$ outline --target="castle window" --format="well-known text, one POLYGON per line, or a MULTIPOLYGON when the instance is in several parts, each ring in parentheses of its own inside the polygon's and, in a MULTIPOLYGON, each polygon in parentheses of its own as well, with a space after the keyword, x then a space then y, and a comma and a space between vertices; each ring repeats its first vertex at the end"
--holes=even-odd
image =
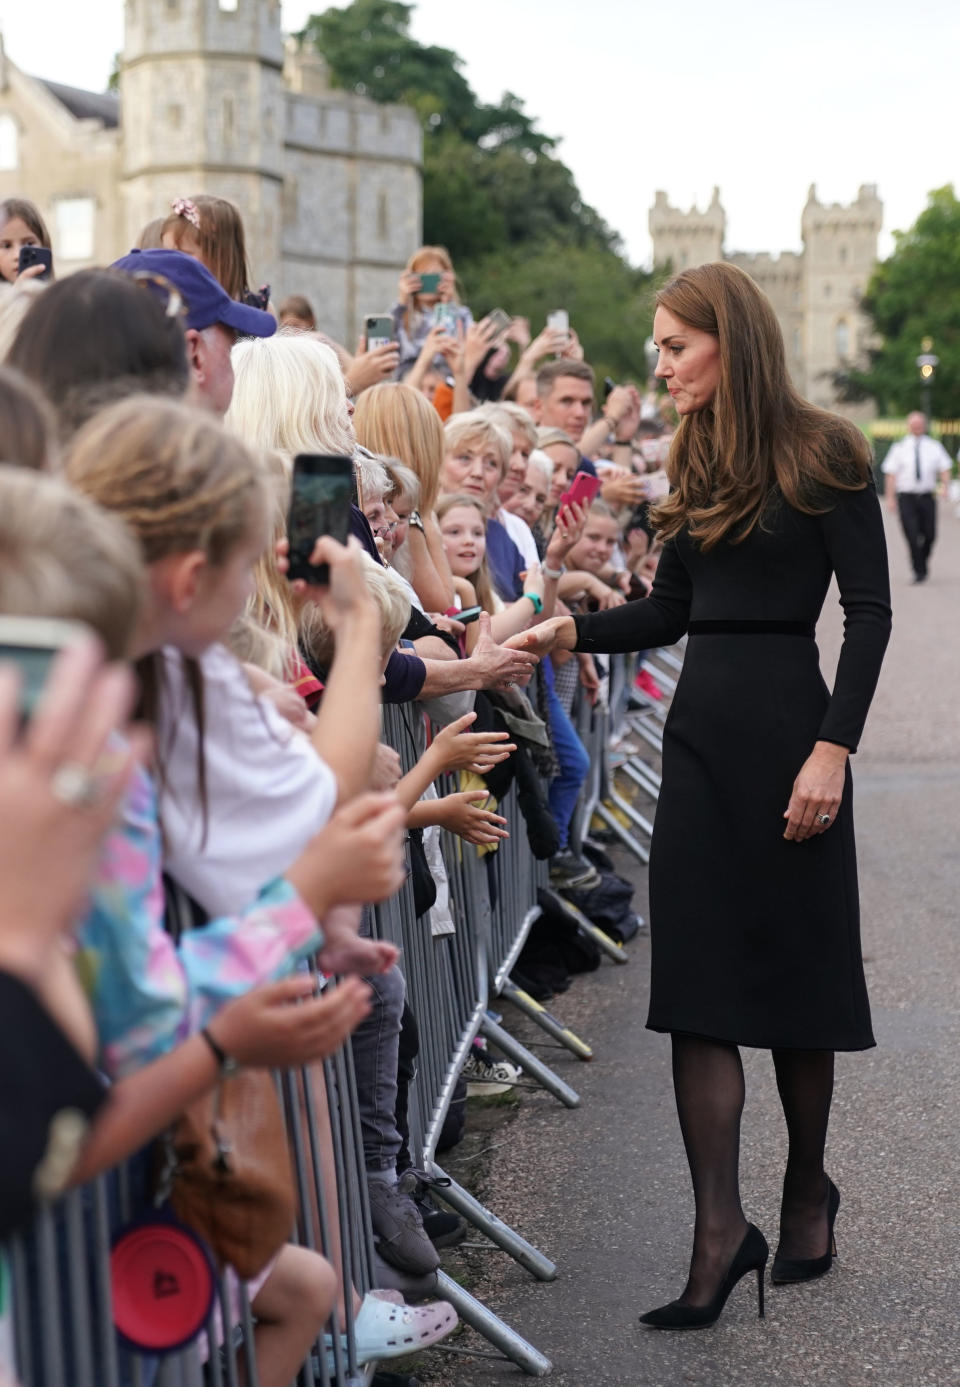
POLYGON ((167 106, 166 116, 168 125, 171 129, 178 130, 182 127, 183 117, 183 106, 177 103, 172 103, 167 106))
POLYGON ((378 235, 381 241, 387 241, 389 234, 389 206, 386 191, 380 190, 378 194, 377 207, 377 225, 378 235))
POLYGON ((840 245, 838 252, 838 256, 840 264, 846 264, 848 259, 848 251, 846 245, 840 245))
POLYGON ((0 171, 15 171, 19 166, 19 132, 17 122, 9 113, 0 114, 0 171))
POLYGON ((825 298, 831 297, 832 289, 832 285, 828 282, 823 285, 823 294, 825 298))
POLYGON ((55 219, 56 231, 54 239, 59 258, 64 261, 82 261, 92 259, 94 254, 95 202, 92 197, 60 198, 55 205, 55 219))
POLYGON ((848 323, 844 318, 837 321, 835 328, 835 348, 836 356, 841 360, 846 360, 849 355, 850 336, 848 323))
POLYGON ((179 0, 166 0, 166 8, 168 12, 174 14, 179 11, 179 0))
POLYGON ((234 138, 234 104, 232 96, 228 96, 224 98, 222 108, 222 120, 223 138, 225 143, 232 143, 234 138))

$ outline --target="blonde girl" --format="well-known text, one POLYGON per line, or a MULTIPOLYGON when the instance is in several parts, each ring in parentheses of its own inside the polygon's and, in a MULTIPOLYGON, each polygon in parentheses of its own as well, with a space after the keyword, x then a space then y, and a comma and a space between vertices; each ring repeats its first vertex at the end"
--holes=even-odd
POLYGON ((459 303, 456 279, 451 258, 446 248, 436 245, 427 245, 419 248, 410 258, 398 284, 398 299, 391 312, 400 353, 398 376, 401 381, 417 361, 432 330, 439 326, 441 318, 446 314, 445 332, 454 340, 468 328, 473 321, 469 309, 459 303), (424 284, 424 276, 437 276, 436 287, 429 278, 424 284))

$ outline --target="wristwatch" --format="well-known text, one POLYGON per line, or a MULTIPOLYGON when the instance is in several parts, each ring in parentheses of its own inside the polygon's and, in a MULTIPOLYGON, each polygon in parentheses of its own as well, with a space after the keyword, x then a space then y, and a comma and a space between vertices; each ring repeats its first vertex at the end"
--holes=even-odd
POLYGON ((540 615, 543 609, 543 602, 541 597, 538 593, 531 591, 526 591, 521 595, 526 599, 530 600, 534 608, 535 614, 540 615))
POLYGON ((227 1078, 237 1073, 240 1067, 236 1059, 226 1053, 212 1035, 207 1027, 203 1027, 200 1033, 214 1055, 219 1065, 219 1074, 221 1078, 227 1078))
POLYGON ((420 514, 418 510, 413 510, 409 513, 408 520, 408 525, 420 530, 423 533, 424 527, 420 514))

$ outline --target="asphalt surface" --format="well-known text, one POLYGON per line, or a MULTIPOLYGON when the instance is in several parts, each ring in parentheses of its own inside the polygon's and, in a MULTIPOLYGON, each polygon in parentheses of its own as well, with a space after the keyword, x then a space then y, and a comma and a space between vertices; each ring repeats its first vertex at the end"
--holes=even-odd
MULTIPOLYGON (((630 966, 604 965, 550 1005, 596 1049, 594 1062, 584 1065, 558 1050, 540 1051, 581 1094, 582 1107, 570 1112, 541 1092, 529 1093, 497 1133, 483 1192, 490 1207, 556 1261, 561 1273, 553 1284, 538 1283, 502 1254, 487 1254, 478 1291, 492 1308, 552 1359, 556 1387, 740 1387, 748 1385, 863 1387, 956 1387, 960 1382, 960 933, 958 918, 960 794, 960 520, 941 507, 941 535, 926 586, 909 585, 904 545, 894 519, 887 517, 894 600, 894 633, 881 685, 854 770, 865 960, 878 1048, 839 1058, 836 1096, 828 1144, 828 1167, 843 1196, 836 1227, 839 1261, 821 1282, 767 1291, 767 1318, 758 1321, 754 1280, 741 1282, 717 1327, 693 1335, 643 1331, 636 1316, 679 1293, 684 1281, 692 1226, 692 1201, 671 1092, 668 1040, 645 1030, 648 943, 640 937, 629 946, 630 966)), ((775 1243, 785 1138, 768 1054, 744 1051, 748 1090, 741 1169, 745 1210, 775 1243)), ((432 1353, 423 1379, 463 1387, 498 1387, 521 1379, 515 1366, 477 1358, 444 1359, 432 1353)), ((831 670, 842 630, 839 609, 831 598, 819 630, 824 669, 831 670)), ((645 908, 645 873, 627 867, 637 885, 637 908, 645 908)), ((509 1029, 530 1035, 507 1007, 509 1029)), ((461 1345, 485 1346, 470 1334, 461 1345)))

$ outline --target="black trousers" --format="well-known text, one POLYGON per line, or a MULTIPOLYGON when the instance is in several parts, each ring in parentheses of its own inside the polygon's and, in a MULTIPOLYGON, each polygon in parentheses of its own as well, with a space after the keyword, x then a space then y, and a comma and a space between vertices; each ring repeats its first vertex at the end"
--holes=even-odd
POLYGON ((935 494, 928 493, 899 493, 897 498, 901 523, 907 542, 915 576, 920 579, 926 578, 929 557, 936 537, 936 526, 937 512, 935 494))

